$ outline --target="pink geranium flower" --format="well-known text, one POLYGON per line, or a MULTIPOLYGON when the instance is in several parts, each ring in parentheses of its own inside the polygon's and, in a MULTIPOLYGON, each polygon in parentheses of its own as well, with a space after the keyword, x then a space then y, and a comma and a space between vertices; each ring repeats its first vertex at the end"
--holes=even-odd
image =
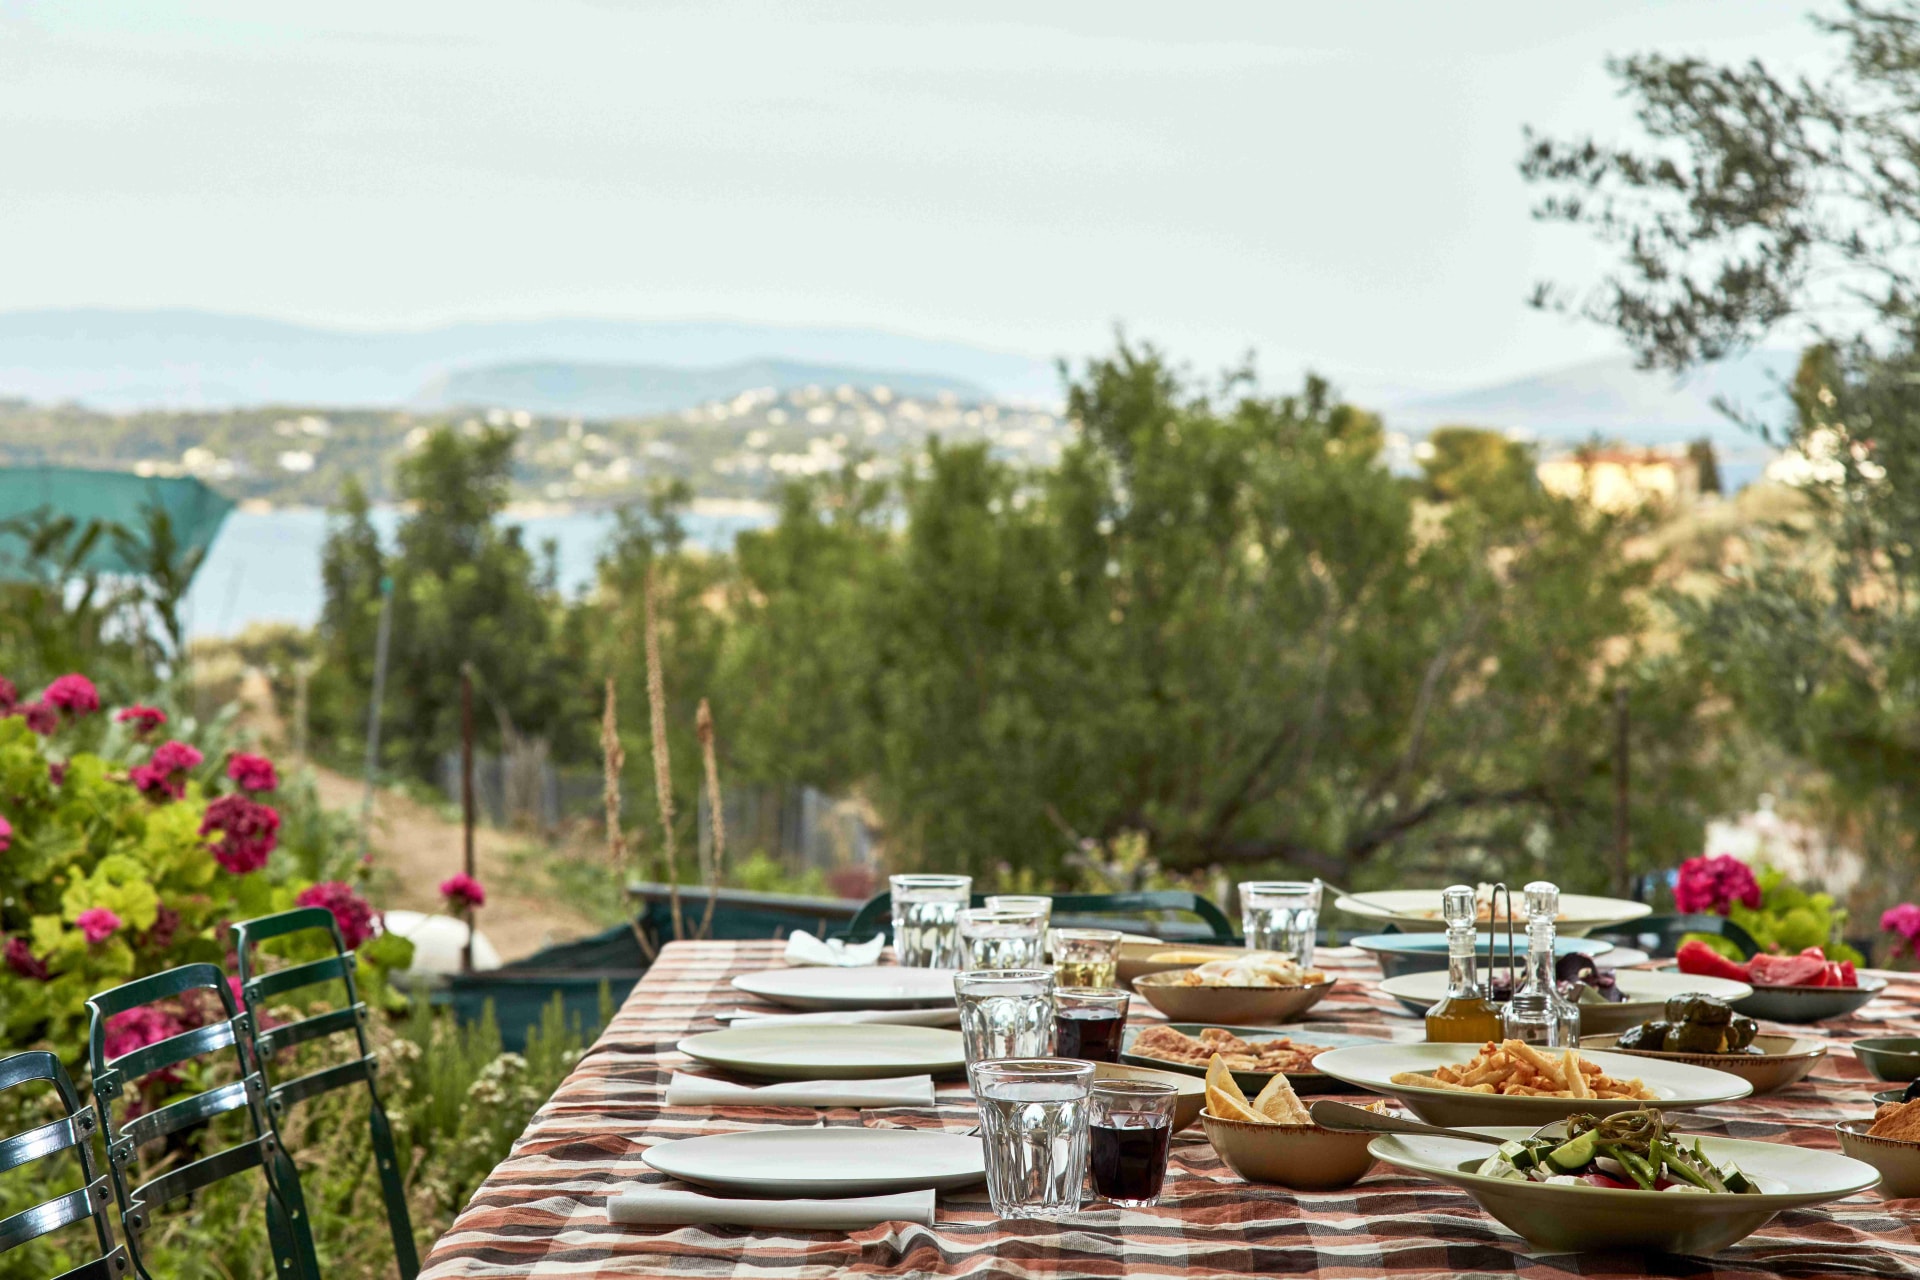
POLYGON ((345 882, 318 882, 302 892, 296 900, 297 905, 323 907, 331 912, 340 931, 343 943, 350 950, 354 950, 375 934, 375 914, 371 906, 345 882))
POLYGON ((45 962, 34 956, 28 942, 24 937, 14 936, 7 939, 4 951, 6 965, 18 976, 42 982, 49 980, 50 972, 45 962))
POLYGON ((91 945, 98 945, 119 930, 122 924, 120 917, 110 909, 99 907, 92 907, 80 913, 75 922, 91 945))
POLYGON ((10 717, 15 711, 19 703, 17 688, 13 681, 0 676, 0 718, 10 717))
POLYGON ((44 701, 37 701, 17 708, 32 732, 45 736, 51 735, 58 728, 59 716, 57 709, 44 701))
POLYGON ((160 1006, 143 1005, 109 1016, 105 1029, 105 1056, 109 1062, 190 1029, 176 1014, 160 1006))
POLYGON ((1893 951, 1896 956, 1905 953, 1920 955, 1920 906, 1910 903, 1901 903, 1883 913, 1880 922, 1881 931, 1896 935, 1893 951))
POLYGON ((485 890, 477 880, 463 873, 459 873, 442 882, 439 887, 439 892, 452 906, 462 909, 476 908, 484 905, 486 900, 485 890))
POLYGON ((1731 855, 1694 857, 1681 864, 1674 890, 1676 906, 1684 913, 1716 913, 1726 917, 1735 901, 1751 909, 1758 909, 1762 899, 1761 891, 1751 869, 1743 862, 1731 855))
POLYGON ((264 756, 246 753, 235 753, 229 760, 227 775, 243 790, 251 792, 265 792, 277 789, 277 776, 273 763, 264 756))
POLYGON ((129 781, 151 800, 180 799, 185 795, 187 772, 201 764, 204 758, 200 751, 186 743, 170 740, 155 749, 149 764, 136 766, 129 771, 129 781))
POLYGON ((168 718, 162 710, 149 706, 137 704, 120 710, 115 717, 118 723, 132 724, 134 734, 142 737, 165 724, 168 718))
POLYGON ((218 833, 220 837, 212 846, 213 857, 227 870, 235 874, 248 874, 261 868, 277 844, 277 833, 280 821, 277 810, 238 794, 220 797, 208 805, 200 830, 203 836, 218 833))
POLYGON ((71 673, 57 678, 48 687, 43 696, 43 700, 58 710, 74 716, 86 715, 99 710, 100 701, 97 689, 91 680, 77 673, 71 673))
POLYGON ((11 824, 4 816, 0 816, 0 852, 6 851, 10 846, 13 833, 13 828, 11 824))

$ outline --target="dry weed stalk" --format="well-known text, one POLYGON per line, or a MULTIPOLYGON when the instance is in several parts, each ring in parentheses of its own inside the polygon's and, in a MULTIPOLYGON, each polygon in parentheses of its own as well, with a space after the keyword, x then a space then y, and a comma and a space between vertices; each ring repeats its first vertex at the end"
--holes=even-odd
POLYGON ((652 749, 657 799, 663 836, 662 850, 668 883, 675 940, 686 938, 681 900, 678 891, 677 851, 675 835, 670 762, 666 726, 666 698, 660 650, 657 611, 658 584, 655 563, 650 559, 647 566, 644 597, 644 638, 652 749))
MULTIPOLYGON (((605 698, 601 728, 601 745, 603 753, 603 777, 608 859, 616 871, 624 872, 628 858, 628 848, 623 826, 621 784, 625 761, 624 750, 618 733, 616 680, 610 676, 605 681, 605 698)), ((655 951, 635 917, 629 913, 628 922, 643 956, 650 961, 655 957, 655 951)))
POLYGON ((703 697, 698 706, 696 717, 696 732, 701 746, 712 835, 712 854, 705 869, 707 884, 707 903, 698 935, 704 940, 710 933, 724 861, 726 834, 722 796, 718 774, 714 725, 708 701, 703 697))

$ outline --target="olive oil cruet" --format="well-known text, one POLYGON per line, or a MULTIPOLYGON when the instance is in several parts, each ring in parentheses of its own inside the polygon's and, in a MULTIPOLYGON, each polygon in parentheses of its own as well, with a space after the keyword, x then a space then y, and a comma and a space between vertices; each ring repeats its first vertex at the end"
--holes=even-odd
POLYGON ((1477 980, 1476 961, 1478 919, 1474 891, 1466 885, 1454 885, 1443 891, 1442 915, 1447 927, 1449 976, 1447 993, 1426 1012, 1426 1033, 1428 1042, 1467 1043, 1479 1044, 1499 1038, 1502 1024, 1500 1015, 1477 980))

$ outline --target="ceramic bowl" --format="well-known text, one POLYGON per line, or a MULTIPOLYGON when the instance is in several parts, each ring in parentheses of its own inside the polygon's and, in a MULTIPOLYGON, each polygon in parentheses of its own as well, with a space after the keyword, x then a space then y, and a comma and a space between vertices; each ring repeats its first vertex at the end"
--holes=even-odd
POLYGON ((1251 953, 1246 947, 1186 944, 1156 940, 1152 941, 1123 941, 1117 960, 1117 985, 1130 988, 1135 979, 1150 974, 1192 968, 1206 961, 1239 959, 1251 953), (1191 959, 1157 960, 1154 956, 1172 955, 1197 957, 1191 959))
POLYGON ((1203 1109, 1200 1117, 1210 1143, 1225 1162, 1245 1181, 1275 1184, 1297 1190, 1338 1190, 1357 1183, 1375 1163, 1368 1147, 1373 1134, 1334 1131, 1315 1125, 1280 1125, 1228 1119, 1203 1109))
POLYGON ((1920 1077, 1920 1037, 1884 1037, 1857 1039, 1851 1045, 1854 1054, 1873 1076, 1881 1080, 1897 1082, 1910 1081, 1920 1077))
MULTIPOLYGON (((1702 1137, 1697 1139, 1710 1160, 1733 1163, 1762 1184, 1761 1194, 1695 1195, 1534 1182, 1480 1176, 1476 1171, 1490 1153, 1489 1146, 1440 1137, 1392 1134, 1373 1138, 1373 1153, 1391 1166, 1464 1190, 1482 1209, 1536 1248, 1545 1252, 1648 1251, 1697 1256, 1711 1255, 1745 1238, 1781 1211, 1840 1200, 1875 1185, 1881 1175, 1872 1165, 1841 1154, 1779 1142, 1702 1137)), ((1527 1127, 1488 1130, 1502 1140, 1527 1136, 1527 1127)))
POLYGON ((1096 1063, 1095 1068, 1095 1080, 1123 1080, 1148 1081, 1174 1085, 1177 1091, 1175 1100, 1173 1126, 1176 1131, 1186 1128, 1198 1118, 1205 1102, 1205 1084, 1202 1078, 1164 1070, 1109 1063, 1096 1063))
POLYGON ((1847 1120, 1836 1125, 1835 1130, 1844 1154, 1877 1168, 1881 1175, 1880 1194, 1890 1199, 1920 1196, 1920 1142, 1867 1135, 1872 1120, 1847 1120))
POLYGON ((1205 1022, 1211 1025, 1279 1023, 1297 1017, 1322 1000, 1334 985, 1332 980, 1317 984, 1289 987, 1255 987, 1189 986, 1177 983, 1175 974, 1150 974, 1135 980, 1133 989, 1170 1020, 1181 1022, 1205 1022))
MULTIPOLYGON (((1746 984, 1712 977, 1695 977, 1662 970, 1624 969, 1614 971, 1619 992, 1624 998, 1619 1002, 1582 1002, 1579 1006, 1583 1033, 1596 1035, 1622 1032, 1645 1021, 1663 1016, 1667 1000, 1675 995, 1702 994, 1735 1003, 1752 994, 1752 988, 1746 984)), ((1411 1013, 1422 1014, 1447 992, 1447 976, 1445 972, 1432 971, 1383 980, 1379 989, 1401 1002, 1411 1013)))
POLYGON ((1803 1080, 1827 1053, 1827 1044, 1814 1039, 1777 1035, 1757 1035, 1752 1043, 1763 1051, 1759 1054, 1710 1054, 1661 1052, 1617 1048, 1618 1035, 1582 1037, 1581 1049, 1597 1049, 1663 1061, 1683 1063, 1718 1070, 1747 1080, 1752 1086, 1754 1097, 1777 1092, 1803 1080))
POLYGON ((1903 1102, 1907 1100, 1904 1089, 1894 1089, 1874 1093, 1873 1100, 1876 1106, 1903 1102))
POLYGON ((1733 1002, 1735 1010, 1750 1017, 1778 1022, 1806 1024, 1849 1015, 1859 1010, 1886 988, 1886 980, 1861 975, 1855 988, 1799 986, 1755 986, 1751 995, 1733 1002))

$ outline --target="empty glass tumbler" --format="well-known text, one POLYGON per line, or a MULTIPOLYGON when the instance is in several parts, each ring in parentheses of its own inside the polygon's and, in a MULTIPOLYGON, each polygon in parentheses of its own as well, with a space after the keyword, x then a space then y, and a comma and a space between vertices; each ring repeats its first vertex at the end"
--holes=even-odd
POLYGON ((972 878, 961 875, 906 874, 889 877, 894 946, 898 963, 905 967, 952 969, 959 967, 958 914, 970 904, 972 878))
POLYGON ((1306 968, 1312 965, 1322 890, 1321 882, 1265 881, 1244 882, 1239 885, 1243 930, 1247 944, 1251 949, 1284 953, 1306 968))
POLYGON ((955 974, 954 985, 966 1058, 969 1064, 987 1059, 1040 1057, 1052 1054, 1055 1034, 1054 977, 1049 969, 1016 969, 965 971, 955 974))
POLYGON ((1122 1206, 1149 1206, 1158 1202, 1167 1170, 1177 1090, 1169 1083, 1127 1080, 1096 1080, 1090 1091, 1089 1142, 1089 1169, 1095 1196, 1122 1206))
POLYGON ((996 1217, 1058 1219, 1078 1212, 1083 1201, 1087 1165, 1090 1093, 1095 1065, 1082 1061, 1042 1057, 983 1061, 969 1067, 969 1078, 978 1107, 990 1200, 996 1217))
POLYGON ((960 967, 967 970, 1037 968, 1043 963, 1044 914, 1032 909, 1001 909, 982 907, 963 910, 959 915, 960 967))
POLYGON ((1116 984, 1118 955, 1123 935, 1117 931, 1100 929, 1058 928, 1049 931, 1049 945, 1058 985, 1064 988, 1112 988, 1116 984))

